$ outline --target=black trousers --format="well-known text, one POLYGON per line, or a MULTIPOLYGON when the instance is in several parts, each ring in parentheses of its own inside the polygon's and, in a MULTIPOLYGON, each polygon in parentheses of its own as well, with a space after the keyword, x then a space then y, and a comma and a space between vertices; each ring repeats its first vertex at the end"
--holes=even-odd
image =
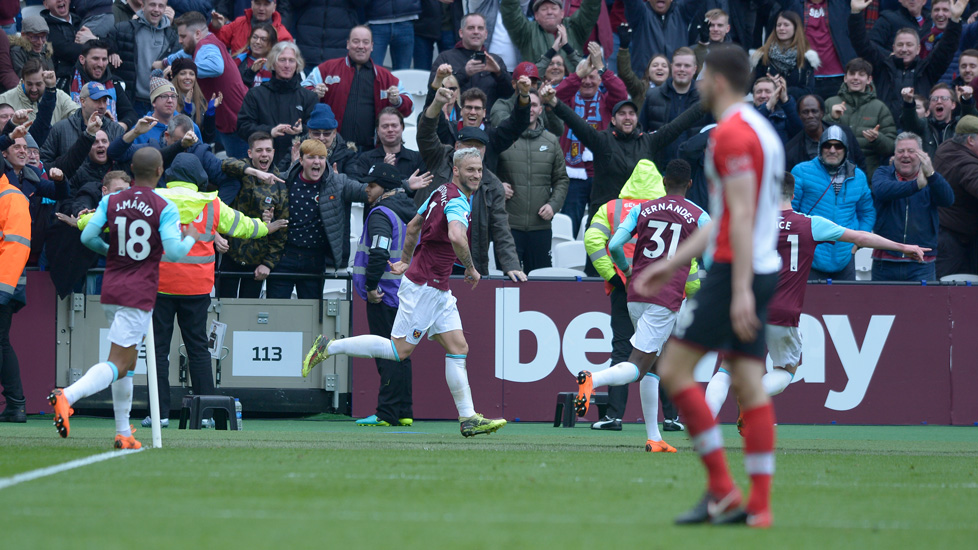
POLYGON ((3 387, 2 394, 9 406, 13 403, 23 404, 25 399, 20 374, 18 359, 10 341, 10 332, 12 324, 12 317, 14 312, 13 303, 0 305, 0 383, 3 387))
MULTIPOLYGON (((630 343, 630 339, 634 333, 634 328, 627 307, 627 292, 614 287, 610 293, 611 309, 612 345, 611 361, 612 365, 627 361, 633 349, 630 343)), ((608 386, 608 401, 607 416, 614 418, 622 418, 625 412, 628 396, 628 385, 608 386)))
POLYGON ((963 273, 978 274, 978 266, 976 266, 976 241, 972 239, 942 227, 938 235, 938 253, 936 263, 936 276, 940 278, 946 275, 963 273))
MULTIPOLYGON (((377 358, 376 363, 381 379, 376 412, 377 417, 394 425, 398 425, 400 418, 413 418, 412 382, 411 361, 409 357, 400 362, 377 358)), ((376 304, 367 302, 366 311, 368 324, 371 334, 389 338, 398 310, 382 303, 376 304)))
POLYGON ((551 249, 553 230, 524 231, 512 229, 511 231, 515 244, 517 255, 522 265, 522 272, 527 273, 539 268, 552 267, 551 249))
POLYGON ((161 416, 169 419, 170 413, 169 355, 175 317, 179 324, 183 343, 186 349, 191 384, 195 395, 213 395, 215 390, 211 358, 208 348, 207 331, 207 313, 211 300, 209 295, 182 296, 163 294, 158 294, 156 305, 153 311, 153 324, 161 416))
MULTIPOLYGON (((262 286, 262 281, 255 280, 254 275, 241 277, 237 276, 220 276, 220 286, 219 297, 224 298, 259 298, 262 286)), ((259 266, 255 265, 243 265, 233 260, 226 254, 224 253, 220 266, 221 271, 232 272, 253 272, 259 266)))

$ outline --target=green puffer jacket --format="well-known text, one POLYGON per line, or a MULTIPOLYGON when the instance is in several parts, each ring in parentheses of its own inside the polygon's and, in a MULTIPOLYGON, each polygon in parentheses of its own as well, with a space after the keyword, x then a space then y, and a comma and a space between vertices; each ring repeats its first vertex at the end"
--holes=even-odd
POLYGON ((501 181, 508 183, 513 187, 514 195, 506 201, 506 209, 509 215, 509 224, 512 229, 523 231, 549 230, 552 222, 544 219, 537 213, 544 204, 549 204, 555 214, 559 212, 566 196, 569 182, 563 153, 557 137, 545 129, 541 121, 537 119, 535 128, 527 129, 511 147, 500 154, 497 167, 497 175, 501 181))
MULTIPOLYGON (((512 42, 518 49, 523 60, 538 60, 553 44, 556 36, 547 32, 535 22, 529 20, 523 11, 519 0, 502 0, 499 9, 504 24, 512 42)), ((567 30, 568 43, 575 51, 582 52, 587 40, 596 24, 600 13, 600 0, 582 0, 580 7, 572 16, 563 18, 562 23, 567 30)), ((573 71, 577 65, 571 65, 566 52, 560 52, 569 70, 573 71)))
POLYGON ((869 83, 864 93, 854 93, 849 91, 847 85, 843 84, 838 95, 830 98, 825 102, 825 114, 823 120, 829 124, 839 124, 849 126, 856 137, 860 148, 864 155, 866 166, 866 174, 871 176, 894 152, 896 132, 896 126, 892 113, 886 104, 877 98, 874 85, 869 83), (838 120, 831 118, 832 107, 844 101, 847 109, 838 120), (878 124, 879 137, 872 143, 863 136, 863 131, 875 128, 878 124))

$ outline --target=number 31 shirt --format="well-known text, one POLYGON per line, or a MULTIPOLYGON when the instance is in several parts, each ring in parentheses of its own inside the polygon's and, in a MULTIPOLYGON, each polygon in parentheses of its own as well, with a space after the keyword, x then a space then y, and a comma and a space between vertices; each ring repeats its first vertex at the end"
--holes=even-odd
POLYGON ((808 279, 813 260, 815 247, 824 242, 834 242, 842 236, 846 229, 820 216, 807 216, 790 210, 782 210, 779 222, 780 231, 777 248, 781 261, 781 268, 775 293, 768 305, 768 324, 791 327, 798 327, 808 279))
MULTIPOLYGON (((668 195, 661 198, 645 202, 631 210, 616 232, 609 246, 616 264, 626 266, 622 245, 635 234, 636 240, 632 264, 633 276, 656 261, 674 256, 679 244, 690 236, 698 228, 710 222, 710 216, 694 203, 676 195, 668 195)), ((678 312, 684 297, 684 289, 690 268, 688 263, 677 271, 673 278, 656 295, 649 297, 641 296, 629 286, 627 299, 631 302, 645 302, 659 305, 678 312)))
POLYGON ((106 265, 100 303, 134 308, 149 312, 154 308, 159 284, 159 265, 164 252, 162 240, 181 239, 179 213, 175 205, 149 188, 136 186, 102 198, 89 223, 100 230, 107 225, 109 230, 108 249, 106 253, 106 265))

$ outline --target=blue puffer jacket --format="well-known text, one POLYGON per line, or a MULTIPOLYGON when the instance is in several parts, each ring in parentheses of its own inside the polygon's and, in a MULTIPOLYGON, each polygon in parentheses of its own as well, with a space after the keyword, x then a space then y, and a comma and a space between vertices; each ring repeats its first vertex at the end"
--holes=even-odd
POLYGON ((422 10, 421 0, 373 0, 366 6, 365 13, 365 21, 371 21, 384 20, 397 18, 420 14, 422 10))
MULTIPOLYGON (((864 172, 847 160, 844 166, 846 177, 838 195, 831 189, 831 178, 819 158, 797 164, 791 171, 795 179, 795 193, 792 205, 794 210, 803 214, 822 216, 846 228, 868 232, 873 230, 876 217, 872 196, 864 172)), ((813 268, 823 271, 833 272, 842 270, 852 259, 852 244, 843 242, 819 244, 814 254, 813 268)))
MULTIPOLYGON (((937 252, 939 226, 938 207, 949 207, 954 203, 955 195, 949 184, 942 175, 936 172, 928 179, 928 184, 922 189, 918 188, 917 180, 907 181, 898 181, 894 166, 885 166, 876 170, 872 180, 873 184, 872 193, 877 214, 874 231, 879 235, 899 243, 915 244, 925 248, 932 248, 924 255, 936 258, 937 252)), ((874 257, 908 260, 879 250, 874 253, 874 257)))

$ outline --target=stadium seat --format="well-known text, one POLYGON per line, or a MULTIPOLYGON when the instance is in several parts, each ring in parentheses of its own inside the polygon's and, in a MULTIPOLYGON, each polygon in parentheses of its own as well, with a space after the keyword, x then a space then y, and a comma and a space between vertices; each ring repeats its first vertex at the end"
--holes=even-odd
POLYGON ((356 237, 358 240, 362 233, 364 221, 364 204, 356 202, 351 204, 351 221, 350 219, 351 236, 356 237))
POLYGON ((584 236, 587 229, 588 223, 588 217, 586 214, 582 219, 581 224, 578 231, 577 240, 582 241, 584 240, 584 236))
POLYGON ((552 251, 553 267, 560 268, 568 268, 583 271, 586 263, 586 253, 583 241, 573 241, 560 243, 553 247, 552 251))
POLYGON ((491 272, 498 269, 495 256, 494 247, 494 243, 490 241, 488 252, 488 267, 491 272))
MULTIPOLYGON (((323 295, 323 299, 346 299, 347 295, 347 287, 348 279, 326 279, 324 282, 323 295)), ((354 256, 352 252, 350 256, 354 256)))
POLYGON ((561 213, 556 213, 552 220, 552 250, 559 244, 565 242, 574 241, 573 228, 571 217, 561 213))
POLYGON ((943 282, 968 282, 974 284, 978 284, 978 275, 962 273, 955 274, 945 275, 939 279, 943 282))
MULTIPOLYGON (((430 72, 424 70, 406 69, 391 72, 399 81, 400 86, 411 96, 413 102, 412 113, 406 117, 406 126, 410 120, 412 124, 416 124, 416 119, 417 115, 423 108, 427 94, 430 72)), ((409 147, 416 150, 416 147, 409 147)))
POLYGON ((417 139, 417 126, 412 126, 406 125, 402 135, 402 139, 404 143, 404 147, 416 151, 418 150, 417 139))
POLYGON ((855 252, 855 261, 856 280, 865 281, 871 280, 872 276, 872 254, 874 249, 870 248, 861 248, 855 252))
POLYGON ((586 274, 580 270, 565 268, 552 267, 550 268, 541 268, 534 270, 527 274, 528 278, 533 279, 570 279, 574 280, 586 277, 586 274))

